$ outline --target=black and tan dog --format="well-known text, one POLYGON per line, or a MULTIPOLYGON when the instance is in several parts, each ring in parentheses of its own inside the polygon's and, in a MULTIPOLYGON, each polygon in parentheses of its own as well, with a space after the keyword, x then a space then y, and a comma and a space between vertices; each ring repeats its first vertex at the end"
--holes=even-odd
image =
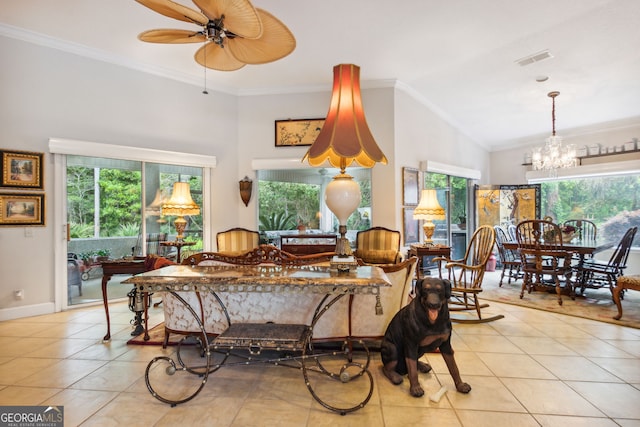
POLYGON ((381 353, 384 374, 392 383, 397 385, 403 382, 403 375, 407 374, 410 382, 410 394, 415 397, 421 397, 425 393, 418 380, 418 371, 425 373, 431 371, 431 366, 417 360, 424 354, 438 349, 442 355, 458 391, 467 394, 471 389, 470 385, 462 381, 454 356, 454 352, 451 345, 451 335, 452 329, 447 301, 451 295, 451 283, 447 280, 443 280, 436 278, 425 278, 416 282, 416 297, 396 314, 389 324, 382 342, 381 353))

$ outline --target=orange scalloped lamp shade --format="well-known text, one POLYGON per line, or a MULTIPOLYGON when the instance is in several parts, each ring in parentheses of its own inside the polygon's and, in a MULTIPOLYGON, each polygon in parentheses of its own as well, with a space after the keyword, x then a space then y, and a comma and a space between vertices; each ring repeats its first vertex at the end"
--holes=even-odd
POLYGON ((362 167, 373 167, 377 161, 386 165, 387 159, 375 141, 366 121, 362 104, 360 85, 360 67, 352 64, 341 64, 334 67, 334 78, 331 102, 323 127, 317 138, 304 156, 303 161, 307 160, 311 166, 320 166, 327 160, 332 166, 343 170, 354 162, 362 167))

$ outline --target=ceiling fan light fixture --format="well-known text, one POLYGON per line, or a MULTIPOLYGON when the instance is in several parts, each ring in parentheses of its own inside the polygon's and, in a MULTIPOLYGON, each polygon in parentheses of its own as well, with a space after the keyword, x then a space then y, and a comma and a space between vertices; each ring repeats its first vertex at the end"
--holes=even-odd
POLYGON ((175 44, 183 43, 206 42, 196 53, 195 59, 201 66, 221 71, 233 71, 241 68, 246 64, 261 64, 276 61, 290 54, 296 47, 295 37, 284 24, 271 14, 261 9, 256 9, 249 0, 192 0, 202 13, 196 11, 170 0, 135 0, 141 4, 165 16, 187 22, 194 23, 202 27, 199 31, 160 29, 146 31, 140 34, 139 39, 146 42, 175 44))

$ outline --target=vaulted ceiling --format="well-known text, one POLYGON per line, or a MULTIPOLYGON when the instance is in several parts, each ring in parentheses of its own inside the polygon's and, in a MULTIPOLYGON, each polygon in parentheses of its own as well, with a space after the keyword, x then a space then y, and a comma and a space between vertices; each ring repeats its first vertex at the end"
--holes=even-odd
MULTIPOLYGON (((254 6, 268 11, 285 23, 296 37, 297 45, 292 54, 278 61, 260 65, 250 65, 233 72, 206 70, 208 89, 243 95, 290 92, 329 88, 332 80, 332 66, 341 63, 353 63, 361 66, 362 87, 394 85, 412 94, 477 142, 493 150, 515 145, 533 136, 548 135, 551 129, 551 100, 546 93, 557 89, 561 94, 556 100, 558 134, 577 128, 621 126, 640 122, 640 0, 405 0, 394 2, 375 0, 332 0, 316 1, 253 0, 254 6), (549 58, 522 66, 516 61, 548 50, 549 58)), ((204 69, 192 58, 199 45, 187 44, 172 45, 143 43, 136 35, 151 28, 176 28, 195 29, 193 25, 162 16, 132 0, 22 0, 3 3, 0 9, 0 35, 20 38, 203 86, 204 69)), ((198 9, 190 0, 176 0, 181 4, 198 9)), ((6 57, 2 66, 11 66, 6 57)))

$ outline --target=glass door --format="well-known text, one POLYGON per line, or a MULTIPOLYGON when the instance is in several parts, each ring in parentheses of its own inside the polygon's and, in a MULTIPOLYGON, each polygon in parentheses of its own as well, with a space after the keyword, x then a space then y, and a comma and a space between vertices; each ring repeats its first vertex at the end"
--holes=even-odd
MULTIPOLYGON (((68 305, 72 305, 102 301, 102 273, 101 262, 105 260, 138 257, 154 254, 171 258, 176 262, 176 248, 161 244, 175 238, 174 217, 163 217, 161 206, 171 195, 173 183, 177 181, 189 182, 193 199, 201 209, 201 215, 184 217, 188 220, 185 239, 195 242, 189 250, 202 250, 202 168, 115 159, 68 155, 66 164, 67 210, 67 282, 68 305)), ((116 286, 127 276, 112 276, 107 292, 109 299, 124 298, 130 290, 129 286, 116 286)))
POLYGON ((446 215, 446 219, 433 221, 436 227, 433 239, 436 244, 446 245, 451 247, 451 255, 452 259, 459 259, 463 257, 465 252, 468 238, 467 224, 469 192, 468 190, 469 180, 465 178, 436 173, 424 172, 424 179, 423 188, 428 189, 436 189, 439 203, 445 209, 446 215))

